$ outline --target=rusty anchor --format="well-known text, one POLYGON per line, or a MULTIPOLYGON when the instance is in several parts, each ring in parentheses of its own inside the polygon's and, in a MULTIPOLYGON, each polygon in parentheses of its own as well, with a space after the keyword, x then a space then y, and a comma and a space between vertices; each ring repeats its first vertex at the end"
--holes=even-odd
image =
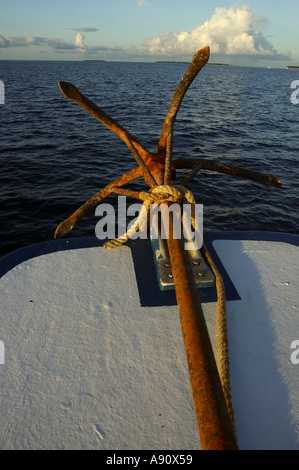
MULTIPOLYGON (((58 82, 63 95, 76 103, 105 125, 125 142, 139 166, 117 178, 92 197, 57 227, 54 237, 59 238, 67 235, 80 220, 112 193, 121 194, 141 199, 140 192, 125 190, 123 186, 142 176, 150 188, 150 193, 156 186, 173 185, 177 169, 190 169, 189 173, 179 184, 185 186, 202 170, 214 171, 249 179, 268 187, 280 187, 283 183, 272 175, 264 174, 238 167, 200 159, 182 159, 172 160, 172 151, 173 129, 176 116, 184 96, 190 85, 201 69, 209 61, 209 47, 204 47, 195 54, 191 63, 175 92, 170 104, 164 123, 156 152, 151 153, 133 136, 85 96, 72 84, 65 82, 58 82)), ((180 240, 174 238, 172 232, 172 221, 170 216, 170 226, 168 246, 186 354, 197 422, 202 450, 219 450, 238 449, 237 439, 234 429, 233 412, 227 401, 220 378, 207 329, 199 296, 186 253, 180 240)), ((166 198, 164 202, 170 204, 166 198)))

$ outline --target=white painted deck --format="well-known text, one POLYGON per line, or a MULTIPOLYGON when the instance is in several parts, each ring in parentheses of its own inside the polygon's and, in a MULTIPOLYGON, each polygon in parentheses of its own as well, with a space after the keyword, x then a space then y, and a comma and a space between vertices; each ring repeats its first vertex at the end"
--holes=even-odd
MULTIPOLYGON (((109 252, 100 246, 45 254, 18 264, 0 279, 0 340, 5 344, 5 364, 0 365, 0 449, 128 449, 187 450, 200 448, 199 440, 177 307, 141 307, 130 247, 123 246, 109 252)), ((232 394, 240 449, 299 449, 299 365, 291 364, 291 343, 299 337, 299 247, 288 243, 268 241, 216 239, 212 244, 242 299, 227 302, 232 394)), ((217 356, 216 303, 202 304, 214 347, 217 356)))

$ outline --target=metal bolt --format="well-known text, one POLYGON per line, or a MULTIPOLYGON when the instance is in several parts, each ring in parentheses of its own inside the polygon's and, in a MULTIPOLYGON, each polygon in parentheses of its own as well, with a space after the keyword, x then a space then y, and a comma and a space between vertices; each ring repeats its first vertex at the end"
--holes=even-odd
POLYGON ((166 275, 170 278, 173 278, 173 275, 171 274, 166 275))
POLYGON ((202 277, 206 274, 205 273, 204 271, 201 271, 197 272, 198 277, 199 276, 202 277))
POLYGON ((171 266, 171 264, 169 263, 165 263, 165 267, 170 268, 171 266))
POLYGON ((201 261, 193 261, 193 263, 192 261, 193 265, 198 266, 200 265, 201 261))

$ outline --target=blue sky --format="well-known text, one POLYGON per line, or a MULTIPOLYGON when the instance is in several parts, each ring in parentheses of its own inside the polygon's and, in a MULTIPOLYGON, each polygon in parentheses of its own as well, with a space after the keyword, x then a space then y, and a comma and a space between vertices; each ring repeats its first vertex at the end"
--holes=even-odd
POLYGON ((61 60, 76 60, 95 59, 152 62, 156 60, 190 60, 196 51, 207 44, 211 49, 211 62, 222 62, 239 65, 283 67, 287 65, 299 65, 299 2, 295 0, 251 0, 233 3, 224 1, 178 0, 87 0, 83 1, 67 0, 11 0, 2 4, 0 14, 0 59, 61 60))

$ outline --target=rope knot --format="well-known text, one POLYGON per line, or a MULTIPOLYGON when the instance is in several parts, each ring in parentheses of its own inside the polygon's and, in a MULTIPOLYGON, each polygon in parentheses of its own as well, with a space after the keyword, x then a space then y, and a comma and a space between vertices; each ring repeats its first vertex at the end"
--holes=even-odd
POLYGON ((151 192, 141 192, 140 197, 144 202, 152 204, 153 203, 160 204, 164 202, 170 202, 174 203, 181 204, 184 196, 190 204, 195 203, 194 195, 182 185, 176 185, 172 186, 166 185, 159 185, 149 191, 151 192))
POLYGON ((150 209, 151 204, 157 204, 159 205, 164 202, 169 202, 174 203, 181 204, 184 197, 191 205, 195 203, 195 199, 192 193, 183 186, 181 185, 175 185, 171 186, 167 185, 161 185, 155 187, 148 192, 140 192, 139 195, 140 199, 144 201, 138 217, 134 224, 126 233, 122 238, 118 238, 107 242, 103 245, 107 249, 111 249, 121 245, 127 241, 138 229, 148 216, 150 209))

